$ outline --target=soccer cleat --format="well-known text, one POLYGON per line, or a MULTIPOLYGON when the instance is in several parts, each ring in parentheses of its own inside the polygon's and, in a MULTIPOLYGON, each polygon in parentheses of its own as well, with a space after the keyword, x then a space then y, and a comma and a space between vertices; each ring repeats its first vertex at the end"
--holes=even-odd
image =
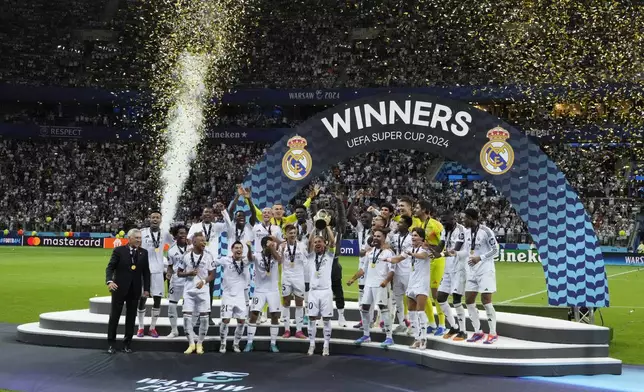
POLYGON ((363 322, 360 322, 356 324, 352 327, 356 329, 361 329, 363 324, 361 323, 363 322))
POLYGON ((310 345, 308 350, 307 355, 311 356, 314 355, 315 347, 315 345, 310 345))
POLYGON ((470 338, 466 341, 470 343, 476 342, 483 339, 485 336, 485 334, 481 332, 476 332, 478 333, 474 333, 471 338, 470 338))
POLYGON ((419 348, 420 350, 424 350, 426 349, 426 345, 427 341, 424 339, 423 338, 420 342, 419 348))
POLYGON ((343 327, 347 327, 347 322, 343 314, 338 317, 338 322, 339 326, 343 327))
POLYGON ((247 343, 245 347, 244 352, 252 352, 253 350, 253 343, 251 342, 252 343, 247 343))
POLYGON ((386 338, 381 344, 381 348, 387 349, 390 346, 394 344, 394 342, 392 338, 386 338))
POLYGON ((137 333, 137 337, 144 337, 144 329, 138 329, 137 333))
POLYGON ((156 329, 150 329, 149 332, 149 336, 153 337, 154 338, 158 338, 159 336, 158 331, 157 333, 156 329))
POLYGON ((203 345, 201 343, 197 343, 196 348, 196 353, 199 354, 204 354, 203 345))
POLYGON ((464 331, 459 331, 456 335, 453 340, 456 341, 463 341, 467 339, 467 333, 464 331))
POLYGON ((303 323, 304 325, 308 325, 309 323, 309 316, 307 315, 306 314, 303 318, 303 323))
POLYGON ((275 353, 279 353, 279 350, 276 344, 271 344, 269 350, 270 352, 275 353))
POLYGON ((498 339, 498 335, 494 335, 488 334, 488 335, 487 339, 482 343, 487 344, 491 344, 495 343, 498 339))
POLYGON ((297 331, 295 334, 295 338, 301 339, 305 339, 308 337, 301 331, 297 331))
POLYGON ((282 338, 289 338, 291 337, 291 333, 288 329, 282 336, 282 338))
POLYGON ((363 344, 363 343, 367 343, 371 342, 370 336, 363 336, 353 342, 357 346, 359 346, 363 344))
POLYGON ((190 344, 188 348, 184 351, 184 354, 191 354, 196 351, 194 350, 196 349, 195 344, 190 344))
POLYGON ((428 326, 426 332, 429 335, 434 333, 437 329, 436 327, 428 326))
POLYGON ((446 332, 446 328, 442 326, 439 326, 434 333, 434 336, 441 336, 446 332))
POLYGON ((222 342, 220 346, 219 352, 223 354, 226 353, 226 346, 225 342, 222 342))
POLYGON ((408 319, 404 319, 403 321, 404 325, 408 328, 411 328, 411 323, 408 319))
POLYGON ((329 351, 329 347, 324 345, 323 350, 322 356, 328 356, 330 355, 329 351))
POLYGON ((410 346, 411 349, 418 349, 420 347, 421 341, 419 340, 415 340, 413 344, 411 345, 410 346))
POLYGON ((238 343, 233 345, 233 349, 235 353, 240 353, 241 351, 238 343))
POLYGON ((395 328, 393 332, 398 334, 406 332, 407 328, 405 325, 401 324, 395 328))
POLYGON ((171 333, 167 335, 167 338, 173 338, 178 337, 180 336, 178 330, 174 330, 172 331, 171 332, 171 333))
POLYGON ((459 329, 451 328, 443 335, 444 340, 445 339, 450 339, 455 336, 460 332, 459 329))

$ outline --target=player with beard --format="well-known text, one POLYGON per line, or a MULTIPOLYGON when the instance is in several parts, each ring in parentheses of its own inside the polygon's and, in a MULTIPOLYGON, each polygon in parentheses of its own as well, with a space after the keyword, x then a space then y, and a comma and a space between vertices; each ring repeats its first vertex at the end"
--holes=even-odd
MULTIPOLYGON (((164 258, 164 250, 172 244, 174 240, 169 232, 162 233, 160 226, 162 217, 160 212, 155 210, 151 212, 149 217, 150 227, 141 230, 142 239, 142 243, 141 247, 147 250, 149 259, 150 277, 150 294, 153 298, 153 307, 151 311, 151 322, 148 333, 152 338, 158 338, 159 334, 156 330, 156 325, 160 312, 161 304, 161 300, 164 295, 164 271, 165 267, 164 258)), ((137 337, 144 337, 144 321, 146 310, 145 306, 147 298, 141 297, 138 306, 138 326, 137 337)))
POLYGON ((229 207, 229 211, 223 210, 222 213, 224 221, 227 226, 227 255, 231 255, 232 249, 232 245, 235 241, 244 244, 254 239, 253 227, 250 224, 246 223, 246 219, 244 211, 240 210, 235 210, 238 204, 239 198, 245 194, 245 190, 238 185, 238 193, 232 202, 229 207), (232 215, 234 217, 234 221, 230 220, 232 215))
POLYGON ((203 354, 203 343, 207 334, 209 326, 209 320, 208 313, 211 308, 211 295, 208 284, 209 282, 214 280, 214 257, 206 248, 206 239, 202 232, 193 234, 192 246, 192 250, 185 253, 181 261, 177 266, 177 274, 179 277, 186 278, 184 286, 184 300, 183 307, 184 329, 190 345, 184 354, 190 354, 196 351, 199 354, 203 354), (192 317, 197 314, 199 315, 199 328, 198 339, 194 334, 192 317), (195 339, 198 343, 195 345, 195 339))
POLYGON ((410 325, 409 321, 405 316, 405 304, 404 299, 408 286, 411 269, 411 258, 406 254, 412 249, 412 240, 409 229, 412 224, 412 216, 402 215, 398 222, 398 230, 394 235, 393 240, 389 242, 390 247, 395 250, 396 258, 395 270, 393 280, 393 288, 394 304, 399 325, 394 331, 396 333, 404 333, 410 325))
POLYGON ((252 306, 252 310, 247 331, 247 343, 244 352, 248 352, 253 351, 253 341, 257 326, 256 324, 261 310, 267 304, 271 319, 270 335, 271 339, 270 351, 275 353, 279 352, 276 343, 279 327, 279 318, 281 310, 278 282, 279 272, 278 265, 282 263, 282 259, 277 249, 278 243, 271 237, 267 236, 262 239, 261 244, 261 250, 253 254, 249 254, 249 260, 255 264, 255 282, 256 286, 252 306))
MULTIPOLYGON (((297 230, 297 242, 308 248, 309 234, 314 230, 314 226, 312 220, 308 218, 308 211, 306 206, 302 205, 297 205, 295 208, 295 213, 297 220, 295 226, 297 230)), ((304 263, 304 280, 305 284, 304 305, 308 304, 308 299, 310 272, 310 266, 308 258, 305 258, 304 263)), ((304 306, 304 316, 303 323, 308 326, 308 306, 304 306)), ((287 310, 283 310, 282 319, 284 320, 291 315, 285 312, 287 310)))
POLYGON ((317 206, 311 205, 312 213, 316 216, 314 224, 315 228, 315 234, 321 236, 325 239, 328 249, 335 254, 333 262, 332 283, 332 288, 336 305, 338 312, 338 324, 343 327, 347 327, 347 323, 344 314, 345 303, 342 282, 342 267, 339 261, 342 239, 342 235, 345 231, 346 227, 346 209, 342 198, 342 194, 339 192, 334 194, 335 202, 334 208, 330 205, 327 213, 331 212, 335 214, 335 217, 332 215, 325 218, 318 217, 317 210, 317 206), (333 237, 329 236, 329 231, 326 230, 326 226, 332 226, 332 231, 333 237))
MULTIPOLYGON (((202 215, 202 221, 191 226, 188 233, 188 240, 192 242, 195 233, 200 232, 204 234, 205 240, 205 249, 209 251, 214 257, 218 257, 220 253, 219 249, 220 237, 223 232, 227 229, 227 225, 221 220, 219 218, 224 207, 223 203, 216 203, 214 207, 204 207, 202 215)), ((214 306, 211 302, 210 325, 214 325, 214 321, 212 320, 212 316, 214 314, 214 306)), ((214 290, 214 280, 210 282, 209 290, 210 288, 211 300, 214 290)))
MULTIPOLYGON (((410 348, 426 349, 427 321, 427 316, 424 311, 426 302, 430 292, 430 284, 429 280, 430 270, 430 255, 428 250, 424 249, 424 244, 425 232, 420 228, 413 228, 411 234, 411 247, 406 250, 404 255, 410 259, 411 263, 411 270, 406 295, 408 299, 409 309, 409 315, 414 333, 415 341, 410 348)), ((386 260, 394 264, 396 264, 404 260, 403 256, 398 256, 386 260)))
POLYGON ((475 304, 476 298, 479 293, 488 318, 489 334, 484 344, 492 344, 498 340, 496 329, 496 315, 492 300, 492 296, 496 289, 495 265, 494 258, 499 254, 499 247, 495 235, 489 227, 479 223, 479 213, 477 209, 467 208, 464 213, 464 226, 469 229, 469 247, 470 253, 467 263, 466 272, 467 278, 465 286, 465 294, 468 311, 474 330, 474 335, 466 342, 476 342, 486 337, 480 327, 479 314, 475 304))
MULTIPOLYGON (((271 214, 270 223, 279 227, 282 231, 287 224, 291 224, 296 223, 297 219, 296 214, 285 216, 284 206, 280 203, 275 203, 271 208, 271 214)), ((264 214, 264 210, 261 210, 252 202, 250 189, 246 197, 246 201, 258 221, 263 219, 264 214)), ((303 205, 305 208, 309 208, 313 199, 317 196, 320 190, 318 185, 311 189, 306 200, 303 205)))
MULTIPOLYGON (((355 341, 355 344, 359 346, 364 343, 370 342, 370 331, 369 308, 372 306, 378 306, 381 312, 381 316, 384 322, 386 338, 380 347, 386 348, 394 344, 392 335, 390 311, 388 306, 389 298, 388 285, 392 282, 394 274, 394 269, 392 264, 385 261, 394 257, 394 253, 389 248, 386 243, 386 233, 381 229, 373 230, 372 243, 373 247, 366 255, 369 270, 365 284, 365 289, 361 309, 361 313, 363 325, 363 336, 355 341)), ((364 275, 365 271, 361 267, 354 277, 359 277, 364 275)), ((356 279, 352 278, 351 283, 356 279)))
POLYGON ((304 265, 308 256, 309 252, 307 247, 297 241, 297 228, 293 225, 287 225, 285 229, 286 235, 286 242, 281 244, 279 251, 282 258, 282 289, 283 305, 287 310, 285 313, 289 316, 284 319, 285 332, 282 338, 288 338, 291 336, 290 327, 290 306, 293 299, 295 300, 296 309, 295 313, 296 329, 295 337, 302 339, 306 338, 302 331, 304 314, 303 301, 305 291, 304 272, 304 265))
POLYGON ((248 280, 249 276, 246 272, 249 266, 249 261, 244 259, 244 247, 240 241, 234 241, 230 247, 231 251, 229 255, 218 259, 215 264, 222 267, 223 276, 222 277, 222 299, 221 312, 222 322, 220 325, 220 353, 225 353, 230 320, 232 318, 237 319, 237 324, 234 335, 233 350, 238 353, 241 352, 239 346, 244 330, 244 324, 248 315, 247 310, 244 292, 248 285, 248 280))
POLYGON ((467 335, 465 331, 465 311, 461 302, 465 287, 466 277, 465 265, 467 260, 468 252, 464 246, 466 229, 461 224, 457 223, 453 213, 445 212, 441 219, 444 227, 439 248, 445 249, 441 255, 434 255, 439 257, 442 255, 446 256, 446 263, 444 276, 439 286, 437 300, 447 319, 451 329, 443 336, 446 340, 454 337, 454 340, 461 341, 466 339, 467 335), (454 307, 456 314, 456 319, 447 301, 450 294, 452 295, 454 307))
POLYGON ((188 230, 186 226, 182 225, 177 225, 172 230, 176 243, 168 250, 168 263, 167 278, 170 283, 168 293, 169 304, 168 307, 168 316, 171 327, 171 332, 167 337, 172 338, 180 336, 177 326, 178 313, 177 308, 179 300, 183 297, 185 278, 179 277, 176 273, 175 267, 180 263, 184 255, 188 249, 187 238, 187 234, 188 230))
MULTIPOLYGON (((310 344, 308 355, 313 355, 315 350, 315 340, 317 333, 317 319, 323 318, 323 331, 324 335, 323 356, 328 356, 332 330, 331 325, 331 319, 333 316, 333 292, 331 288, 332 284, 332 273, 334 253, 327 250, 325 238, 311 234, 308 250, 310 251, 309 257, 312 267, 310 273, 311 288, 308 306, 310 309, 310 319, 308 328, 310 344)), ((326 230, 331 230, 328 226, 326 230)))

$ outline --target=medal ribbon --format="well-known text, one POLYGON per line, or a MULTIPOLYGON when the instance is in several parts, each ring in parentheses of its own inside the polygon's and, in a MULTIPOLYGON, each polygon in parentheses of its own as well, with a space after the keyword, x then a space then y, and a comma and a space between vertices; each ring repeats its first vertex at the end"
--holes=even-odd
POLYGON ((471 236, 471 253, 473 253, 475 249, 475 245, 477 233, 479 229, 479 228, 478 224, 475 229, 475 230, 472 231, 471 236))
POLYGON ((244 265, 243 260, 241 260, 239 265, 237 264, 235 259, 233 259, 233 264, 235 268, 235 269, 240 276, 242 274, 244 269, 244 265))
POLYGON ((158 231, 158 235, 156 239, 155 238, 154 233, 151 229, 150 233, 152 237, 153 245, 155 249, 159 248, 160 243, 160 239, 161 233, 162 232, 158 231))
POLYGON ((403 237, 402 238, 402 242, 399 234, 398 239, 398 254, 401 254, 402 252, 402 245, 403 245, 405 240, 408 235, 408 233, 403 237))
POLYGON ((315 264, 316 272, 319 272, 319 270, 324 260, 324 253, 320 254, 317 254, 316 252, 315 264), (318 257, 323 256, 320 258, 318 257))
POLYGON ((203 251, 202 253, 199 257, 199 258, 195 264, 194 256, 194 252, 191 252, 191 261, 193 268, 193 269, 197 269, 199 265, 200 264, 203 257, 203 251))
POLYGON ((265 266, 266 273, 269 274, 270 274, 272 260, 272 256, 270 255, 269 255, 267 260, 266 255, 263 253, 262 253, 262 258, 264 262, 265 266))
POLYGON ((210 223, 208 227, 208 230, 206 230, 206 228, 205 224, 202 223, 202 226, 204 230, 204 233, 206 237, 206 241, 209 242, 210 240, 211 232, 212 228, 212 224, 210 223))
POLYGON ((373 250, 372 263, 374 267, 376 263, 380 254, 382 253, 382 249, 380 249, 377 253, 374 249, 374 252, 373 250))
MULTIPOLYGON (((415 266, 416 261, 417 261, 416 257, 412 255, 412 268, 416 267, 415 266)), ((419 251, 420 247, 419 245, 419 247, 415 249, 412 246, 412 254, 416 254, 419 251)))
POLYGON ((239 241, 242 236, 244 232, 244 228, 242 228, 238 233, 238 229, 236 227, 235 230, 235 240, 238 241, 239 241))
POLYGON ((293 245, 293 249, 291 252, 291 248, 289 244, 287 243, 286 245, 288 253, 289 253, 289 258, 291 263, 294 263, 295 259, 297 243, 293 245))

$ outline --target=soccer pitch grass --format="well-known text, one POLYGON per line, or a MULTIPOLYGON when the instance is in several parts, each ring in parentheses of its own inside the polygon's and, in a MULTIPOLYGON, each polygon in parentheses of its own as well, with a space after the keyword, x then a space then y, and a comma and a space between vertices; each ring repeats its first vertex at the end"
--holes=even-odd
MULTIPOLYGON (((87 309, 89 297, 110 295, 104 283, 104 272, 112 250, 94 249, 2 247, 0 251, 0 322, 15 323, 36 322, 40 313, 74 309, 87 309)), ((629 364, 644 364, 644 345, 641 338, 641 327, 644 323, 644 307, 637 301, 644 297, 644 269, 630 266, 607 266, 612 307, 601 311, 606 326, 612 327, 614 331, 609 355, 629 364)), ((495 295, 494 302, 514 305, 547 306, 544 274, 540 264, 522 263, 496 263, 498 291, 495 295)), ((353 275, 357 267, 357 257, 343 257, 341 261, 343 268, 344 282, 353 275)), ((358 293, 357 285, 345 287, 345 298, 356 301, 358 293)), ((597 313, 596 323, 602 322, 597 313)))

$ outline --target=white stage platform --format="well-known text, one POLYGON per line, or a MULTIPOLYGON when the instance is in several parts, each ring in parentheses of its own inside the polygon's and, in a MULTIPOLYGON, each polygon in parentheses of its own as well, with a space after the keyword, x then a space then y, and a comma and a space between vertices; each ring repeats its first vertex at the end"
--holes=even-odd
MULTIPOLYGON (((341 327, 334 320, 331 349, 331 354, 371 355, 412 362, 444 371, 472 374, 514 376, 548 376, 578 374, 621 374, 621 361, 608 357, 609 332, 607 328, 555 319, 509 313, 497 312, 497 329, 501 338, 494 344, 458 342, 433 336, 429 337, 426 350, 413 350, 408 347, 414 340, 405 334, 394 334, 395 345, 384 351, 378 344, 386 338, 379 328, 371 331, 372 342, 357 348, 352 342, 362 335, 362 331, 351 327, 359 320, 357 303, 346 303, 345 315, 349 321, 349 327, 341 327)), ((105 349, 110 297, 98 297, 90 299, 90 309, 55 312, 41 314, 39 322, 18 326, 18 339, 26 343, 56 346, 105 349)), ((132 345, 133 350, 158 351, 184 351, 186 344, 186 337, 172 338, 163 337, 170 332, 169 319, 161 316, 156 326, 161 338, 134 338, 132 345)), ((307 339, 297 339, 293 337, 288 339, 278 338, 278 346, 281 351, 306 352, 309 343, 307 339)), ((257 350, 267 349, 269 340, 269 323, 258 326, 255 345, 257 350)), ((206 351, 214 351, 219 349, 219 327, 210 327, 205 346, 206 351)), ((162 316, 167 315, 167 299, 162 301, 162 316)), ((318 343, 321 344, 322 328, 318 328, 318 343)), ((121 334, 124 324, 123 316, 118 330, 121 334)), ((481 311, 481 321, 487 320, 485 314, 481 311)), ((213 301, 218 309, 219 301, 213 301)), ((229 355, 253 355, 233 353, 229 355)), ((183 332, 181 322, 178 329, 183 332)), ((146 325, 151 321, 147 316, 146 325)))

